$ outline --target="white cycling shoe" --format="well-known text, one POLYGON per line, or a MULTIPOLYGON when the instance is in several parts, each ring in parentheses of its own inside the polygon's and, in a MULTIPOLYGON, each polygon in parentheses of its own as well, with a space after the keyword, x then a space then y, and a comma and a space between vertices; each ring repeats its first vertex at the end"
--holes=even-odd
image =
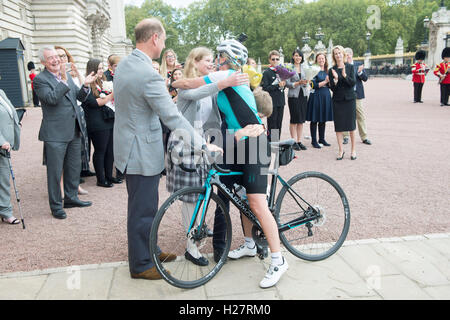
POLYGON ((288 264, 284 257, 283 258, 283 264, 281 265, 275 265, 271 264, 265 276, 260 283, 260 287, 263 288, 268 288, 274 286, 280 279, 284 272, 288 271, 288 264))
POLYGON ((255 244, 254 248, 248 248, 245 244, 243 245, 242 245, 238 248, 228 253, 228 257, 232 259, 238 259, 246 256, 251 257, 252 257, 256 256, 257 252, 257 249, 255 244))

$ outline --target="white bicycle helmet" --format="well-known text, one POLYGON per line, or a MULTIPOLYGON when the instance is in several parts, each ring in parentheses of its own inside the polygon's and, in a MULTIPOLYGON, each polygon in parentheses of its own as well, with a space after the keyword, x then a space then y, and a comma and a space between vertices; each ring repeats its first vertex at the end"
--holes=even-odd
POLYGON ((225 40, 217 46, 217 51, 220 53, 225 53, 227 56, 230 62, 240 67, 246 64, 248 57, 248 51, 246 47, 241 43, 236 40, 232 39, 230 40, 225 40))

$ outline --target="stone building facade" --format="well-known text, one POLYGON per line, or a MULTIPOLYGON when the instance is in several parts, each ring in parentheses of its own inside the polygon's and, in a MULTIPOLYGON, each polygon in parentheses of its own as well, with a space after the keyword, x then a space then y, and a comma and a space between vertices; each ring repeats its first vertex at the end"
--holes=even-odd
POLYGON ((107 57, 113 53, 124 56, 130 53, 133 48, 130 40, 126 38, 124 7, 123 0, 0 0, 0 41, 9 37, 20 38, 25 48, 25 64, 29 61, 33 61, 38 69, 42 68, 39 62, 38 55, 39 48, 44 45, 59 45, 65 47, 75 59, 76 64, 80 71, 84 69, 89 58, 94 57, 106 61, 107 57))

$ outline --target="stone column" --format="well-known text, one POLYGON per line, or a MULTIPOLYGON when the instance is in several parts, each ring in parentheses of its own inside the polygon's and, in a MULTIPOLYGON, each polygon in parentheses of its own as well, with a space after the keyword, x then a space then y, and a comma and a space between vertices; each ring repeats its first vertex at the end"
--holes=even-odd
POLYGON ((450 11, 445 7, 440 7, 438 11, 433 13, 429 25, 429 48, 427 61, 426 61, 429 67, 432 68, 442 60, 441 55, 442 51, 445 47, 446 43, 445 39, 447 35, 450 31, 450 11))
POLYGON ((279 48, 280 58, 280 64, 284 64, 284 55, 282 47, 279 48))
POLYGON ((327 55, 328 65, 331 66, 332 57, 332 53, 333 45, 332 38, 331 40, 330 38, 328 47, 327 51, 327 55))
POLYGON ((403 53, 404 55, 403 41, 401 37, 399 37, 395 48, 395 64, 396 66, 404 64, 403 63, 403 53))
POLYGON ((366 69, 370 69, 371 67, 371 54, 370 52, 366 52, 364 55, 364 68, 366 69))
POLYGON ((116 54, 120 56, 125 56, 131 53, 133 49, 131 40, 126 37, 126 29, 124 9, 124 5, 123 0, 110 0, 111 4, 111 8, 110 12, 111 16, 111 23, 110 32, 112 44, 110 52, 112 54, 116 54))

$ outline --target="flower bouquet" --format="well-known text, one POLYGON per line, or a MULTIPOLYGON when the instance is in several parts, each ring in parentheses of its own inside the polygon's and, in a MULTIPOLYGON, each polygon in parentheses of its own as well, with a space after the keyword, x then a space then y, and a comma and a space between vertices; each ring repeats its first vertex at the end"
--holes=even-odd
POLYGON ((321 68, 316 64, 310 65, 306 63, 302 65, 303 69, 305 72, 305 76, 306 80, 311 81, 321 70, 321 68))
MULTIPOLYGON (((104 81, 102 84, 103 87, 101 91, 100 92, 100 98, 105 98, 105 97, 113 92, 113 82, 111 81, 104 81)), ((105 104, 106 106, 110 108, 115 112, 114 99, 105 104)))
POLYGON ((275 71, 278 76, 280 79, 281 82, 290 78, 296 74, 296 72, 291 64, 280 64, 275 67, 275 71))

